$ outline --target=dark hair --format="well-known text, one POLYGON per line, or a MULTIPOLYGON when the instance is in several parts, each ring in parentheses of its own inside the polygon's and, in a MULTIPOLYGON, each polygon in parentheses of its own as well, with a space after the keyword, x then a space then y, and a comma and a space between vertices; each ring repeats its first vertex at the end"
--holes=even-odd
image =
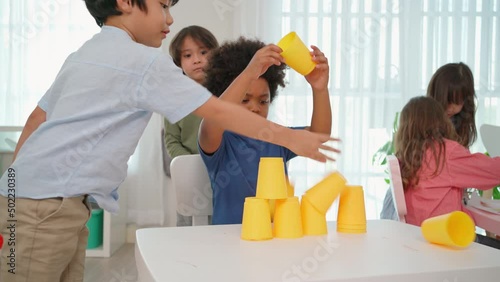
MULTIPOLYGON (((266 45, 260 40, 253 40, 240 37, 236 41, 226 42, 222 44, 219 48, 213 50, 208 62, 206 74, 207 78, 205 82, 205 87, 213 94, 218 97, 225 91, 232 82, 247 66, 257 51, 266 45)), ((277 93, 278 86, 284 87, 285 70, 286 66, 284 63, 279 66, 273 65, 260 77, 265 79, 269 85, 271 102, 273 101, 277 93)))
POLYGON ((456 133, 450 120, 447 116, 442 106, 434 99, 430 97, 421 96, 410 99, 404 107, 400 115, 399 127, 396 133, 395 140, 395 154, 401 164, 401 174, 405 190, 410 185, 417 185, 419 181, 417 173, 426 160, 424 158, 427 150, 431 150, 434 157, 436 170, 434 171, 433 175, 439 174, 444 162, 444 156, 445 150, 444 139, 456 140, 456 133))
MULTIPOLYGON (((102 27, 109 16, 121 15, 123 13, 116 8, 116 0, 84 0, 87 8, 90 13, 95 19, 98 26, 102 27)), ((145 0, 130 0, 133 7, 136 3, 140 10, 147 12, 147 8, 145 0)), ((179 0, 171 0, 170 6, 175 5, 179 0)))
POLYGON ((474 143, 477 138, 477 131, 475 123, 475 117, 476 107, 475 102, 476 96, 474 88, 474 80, 472 72, 465 63, 450 63, 442 66, 435 72, 430 81, 427 91, 427 96, 431 97, 438 101, 446 111, 449 104, 459 104, 463 103, 463 107, 461 111, 452 117, 452 122, 458 135, 458 142, 465 147, 469 147, 474 143))
POLYGON ((210 50, 217 48, 219 45, 217 40, 211 32, 205 28, 196 25, 192 25, 184 28, 179 31, 173 38, 170 44, 169 48, 169 52, 175 64, 179 67, 181 67, 181 55, 182 51, 181 49, 185 38, 190 37, 195 41, 203 45, 210 50))

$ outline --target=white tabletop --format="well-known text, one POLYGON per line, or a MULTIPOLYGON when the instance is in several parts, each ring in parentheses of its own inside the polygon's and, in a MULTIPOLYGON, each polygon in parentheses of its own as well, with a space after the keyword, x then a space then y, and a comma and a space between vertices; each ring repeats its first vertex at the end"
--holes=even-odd
POLYGON ((428 243, 421 235, 420 228, 395 221, 379 220, 368 222, 368 232, 364 234, 345 234, 336 232, 336 222, 329 222, 329 235, 319 236, 308 236, 298 239, 276 239, 253 242, 240 239, 241 225, 152 228, 138 230, 136 235, 136 260, 140 281, 275 281, 375 281, 379 282, 404 281, 434 281, 439 282, 472 281, 499 281, 500 273, 500 250, 473 243, 467 248, 462 250, 452 249, 428 243))

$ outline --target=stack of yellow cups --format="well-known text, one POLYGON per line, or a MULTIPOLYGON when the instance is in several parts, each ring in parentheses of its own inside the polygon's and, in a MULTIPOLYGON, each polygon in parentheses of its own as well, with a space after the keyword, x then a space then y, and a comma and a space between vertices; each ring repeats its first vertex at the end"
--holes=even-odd
POLYGON ((246 197, 243 212, 241 238, 245 240, 267 240, 272 238, 271 212, 269 200, 286 199, 288 196, 288 187, 284 167, 284 163, 282 158, 264 157, 260 159, 258 173, 256 192, 256 197, 246 197))
POLYGON ((366 233, 366 217, 364 199, 364 195, 362 186, 355 186, 347 185, 343 191, 340 196, 337 220, 337 231, 344 233, 366 233))
POLYGON ((361 186, 347 186, 345 178, 338 172, 331 173, 310 189, 303 195, 300 204, 298 197, 294 197, 294 188, 289 182, 285 174, 285 166, 282 158, 264 157, 260 159, 258 173, 256 192, 256 197, 247 197, 244 204, 241 239, 255 241, 275 238, 299 238, 305 235, 322 235, 327 234, 326 214, 337 197, 341 195, 337 228, 339 232, 361 233, 366 231, 366 220, 364 208, 363 192, 361 186))

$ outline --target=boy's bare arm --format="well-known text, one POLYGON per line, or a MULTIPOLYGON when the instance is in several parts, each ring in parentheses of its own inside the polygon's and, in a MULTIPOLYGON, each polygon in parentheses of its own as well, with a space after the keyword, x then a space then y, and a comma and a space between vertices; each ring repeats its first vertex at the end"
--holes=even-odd
MULTIPOLYGON (((240 105, 245 96, 247 90, 250 84, 261 76, 272 65, 279 65, 283 60, 280 54, 281 48, 273 44, 270 44, 258 50, 246 68, 230 85, 218 99, 239 105, 240 105)), ((209 119, 204 119, 200 125, 199 136, 199 143, 204 152, 209 153, 213 153, 219 148, 225 128, 219 123, 209 119)))
POLYGON ((15 149, 13 157, 14 161, 16 157, 19 150, 22 146, 26 140, 39 126, 41 124, 46 121, 46 112, 39 107, 37 106, 34 110, 30 115, 24 127, 22 132, 15 149))
POLYGON ((328 87, 329 75, 329 67, 327 58, 324 55, 316 46, 312 46, 313 51, 312 53, 313 59, 317 64, 314 70, 310 74, 305 77, 308 82, 311 86, 313 91, 313 111, 311 120, 311 124, 308 130, 315 132, 327 134, 331 134, 332 118, 328 87))
POLYGON ((238 105, 212 97, 207 102, 194 111, 195 114, 204 118, 205 120, 219 124, 222 128, 253 138, 283 146, 288 148, 298 155, 306 157, 322 162, 333 159, 319 151, 319 149, 340 153, 340 151, 330 146, 323 144, 328 141, 338 141, 338 139, 333 138, 326 134, 315 133, 304 130, 293 130, 274 123, 262 117, 244 109, 238 105))

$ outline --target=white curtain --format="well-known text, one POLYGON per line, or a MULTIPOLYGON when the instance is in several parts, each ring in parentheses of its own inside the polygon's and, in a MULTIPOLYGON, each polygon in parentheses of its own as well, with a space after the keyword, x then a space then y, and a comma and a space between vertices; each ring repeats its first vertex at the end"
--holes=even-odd
MULTIPOLYGON (((240 1, 235 17, 235 36, 241 34, 251 37, 257 37, 268 43, 275 43, 288 32, 295 30, 307 45, 316 44, 327 54, 331 68, 330 95, 333 114, 332 135, 343 139, 339 145, 343 152, 336 162, 325 165, 298 157, 290 163, 290 177, 296 184, 296 195, 300 195, 317 182, 329 171, 337 168, 350 183, 364 186, 367 214, 368 218, 378 218, 387 186, 385 182, 384 167, 372 165, 371 160, 376 150, 390 138, 394 116, 411 97, 425 94, 427 85, 434 71, 443 64, 462 61, 470 66, 475 76, 476 93, 478 97, 477 126, 486 123, 500 124, 500 112, 498 106, 500 95, 500 45, 499 0, 474 1, 460 0, 451 1, 443 0, 356 0, 352 1, 318 0, 257 0, 253 1, 240 1)), ((309 123, 312 107, 311 92, 305 80, 292 70, 287 75, 289 85, 280 91, 270 118, 286 125, 303 125, 309 123)), ((485 151, 479 138, 472 150, 485 151)), ((329 220, 336 220, 336 209, 332 208, 328 216, 329 220)))
POLYGON ((176 195, 171 183, 171 179, 164 174, 163 163, 162 142, 165 142, 162 135, 164 124, 164 119, 161 115, 154 113, 142 136, 134 153, 129 160, 129 167, 127 177, 120 187, 120 190, 127 194, 128 223, 135 223, 137 227, 158 226, 176 226, 176 195))
POLYGON ((34 0, 1 0, 0 8, 0 125, 17 126, 23 126, 27 118, 41 97, 50 86, 66 57, 99 30, 93 19, 87 11, 83 1, 55 0, 38 1, 34 0))

